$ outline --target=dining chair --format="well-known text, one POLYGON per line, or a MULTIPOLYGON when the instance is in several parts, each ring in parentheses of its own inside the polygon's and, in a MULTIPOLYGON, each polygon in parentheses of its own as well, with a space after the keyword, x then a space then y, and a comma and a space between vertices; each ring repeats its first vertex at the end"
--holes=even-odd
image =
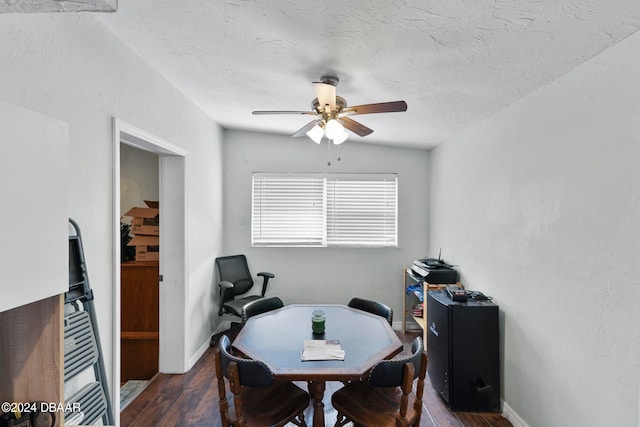
POLYGON ((265 272, 261 272, 256 275, 263 277, 261 295, 256 295, 240 296, 245 294, 253 287, 254 283, 252 276, 249 270, 245 255, 232 255, 234 256, 217 257, 215 263, 219 273, 220 281, 218 284, 220 293, 220 303, 218 315, 221 316, 225 313, 229 313, 236 316, 241 317, 242 313, 242 309, 247 303, 264 297, 267 287, 269 279, 276 277, 271 273, 265 272))
POLYGON ((378 301, 370 300, 354 297, 349 301, 348 306, 354 308, 358 309, 374 314, 384 317, 390 325, 392 325, 393 317, 393 313, 392 309, 388 306, 378 301))
POLYGON ((252 301, 247 304, 243 306, 241 315, 242 321, 243 326, 250 317, 270 311, 280 308, 284 307, 283 301, 279 297, 275 296, 273 297, 263 298, 252 301))
POLYGON ((367 378, 360 381, 352 381, 337 391, 332 396, 332 404, 338 413, 334 427, 339 427, 351 422, 355 425, 373 427, 396 427, 419 426, 422 412, 422 400, 427 360, 421 338, 417 337, 412 343, 410 356, 406 358, 380 361, 371 369, 367 378), (418 380, 415 392, 412 391, 414 380, 417 376, 418 380))
POLYGON ((219 344, 215 352, 215 367, 218 387, 220 414, 223 427, 248 427, 283 426, 290 422, 301 427, 306 427, 304 416, 304 410, 308 407, 310 400, 309 394, 290 382, 276 382, 270 369, 262 361, 241 358, 230 353, 231 342, 226 335, 219 340, 219 344), (228 397, 225 377, 228 381, 231 394, 228 397))

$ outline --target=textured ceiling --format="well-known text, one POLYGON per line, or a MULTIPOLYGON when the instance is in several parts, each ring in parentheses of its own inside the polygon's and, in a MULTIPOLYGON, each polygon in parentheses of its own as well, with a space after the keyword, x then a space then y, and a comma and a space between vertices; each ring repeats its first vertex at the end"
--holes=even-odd
POLYGON ((0 13, 32 13, 55 12, 82 12, 86 11, 93 12, 113 12, 117 10, 117 0, 0 0, 0 13))
POLYGON ((224 127, 291 134, 308 122, 310 117, 298 115, 252 116, 251 110, 309 110, 315 93, 311 83, 327 73, 337 75, 341 79, 336 92, 352 105, 405 99, 408 104, 408 112, 353 116, 375 132, 363 138, 351 134, 349 139, 413 147, 432 147, 501 110, 640 29, 640 0, 402 0, 360 1, 327 0, 322 2, 275 0, 261 2, 249 0, 127 0, 120 2, 117 13, 94 15, 109 29, 224 127))

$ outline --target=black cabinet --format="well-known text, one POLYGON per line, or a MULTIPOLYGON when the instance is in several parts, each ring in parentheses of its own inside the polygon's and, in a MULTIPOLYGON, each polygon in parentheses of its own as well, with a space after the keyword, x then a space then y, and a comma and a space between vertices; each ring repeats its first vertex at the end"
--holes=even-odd
POLYGON ((427 292, 427 348, 428 360, 427 371, 433 386, 453 411, 500 411, 499 341, 498 306, 489 301, 477 301, 469 300, 465 303, 454 302, 442 289, 427 292))

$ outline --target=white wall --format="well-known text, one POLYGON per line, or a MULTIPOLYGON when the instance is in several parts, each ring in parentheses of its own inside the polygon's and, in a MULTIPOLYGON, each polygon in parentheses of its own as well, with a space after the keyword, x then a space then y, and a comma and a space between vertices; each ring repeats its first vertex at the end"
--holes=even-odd
POLYGON ((588 426, 638 426, 640 321, 638 302, 640 295, 640 149, 640 34, 636 34, 458 137, 434 150, 430 159, 431 219, 429 231, 431 248, 446 250, 448 260, 460 265, 461 279, 469 287, 492 295, 502 311, 502 367, 505 408, 518 422, 540 427, 588 426))
POLYGON ((68 244, 65 240, 69 232, 67 192, 68 182, 68 126, 64 122, 0 101, 0 128, 3 141, 12 142, 2 146, 0 158, 0 197, 3 207, 0 212, 0 284, 4 284, 0 306, 1 312, 56 295, 67 290, 69 282, 68 257, 68 244))
POLYGON ((341 161, 336 161, 337 149, 329 158, 326 142, 319 146, 308 139, 237 131, 225 131, 224 144, 224 246, 227 254, 246 253, 252 274, 268 270, 277 276, 269 285, 268 294, 280 296, 286 303, 346 303, 353 295, 384 301, 395 310, 394 320, 401 321, 403 288, 401 267, 426 254, 427 216, 428 207, 426 187, 415 184, 427 182, 428 152, 420 150, 392 148, 357 142, 353 138, 342 144, 340 151, 341 161), (373 248, 365 249, 343 248, 252 248, 250 244, 251 214, 251 172, 379 172, 398 173, 399 189, 399 248, 373 248), (326 166, 330 157, 333 166, 326 166))
MULTIPOLYGON (((159 158, 157 154, 136 148, 126 144, 121 144, 120 149, 120 162, 121 172, 120 191, 121 197, 120 212, 121 216, 133 207, 146 207, 145 200, 152 201, 159 201, 159 158)), ((123 217, 122 221, 130 224, 132 217, 123 217)))
POLYGON ((207 341, 212 329, 212 309, 213 260, 219 253, 222 242, 221 129, 142 60, 130 51, 89 14, 0 14, 0 99, 31 109, 69 123, 69 213, 81 226, 91 283, 94 293, 107 369, 111 372, 112 358, 113 233, 118 231, 113 229, 112 148, 112 116, 117 117, 187 150, 189 154, 187 165, 189 231, 188 284, 190 330, 174 332, 188 335, 189 353, 194 354, 207 341))

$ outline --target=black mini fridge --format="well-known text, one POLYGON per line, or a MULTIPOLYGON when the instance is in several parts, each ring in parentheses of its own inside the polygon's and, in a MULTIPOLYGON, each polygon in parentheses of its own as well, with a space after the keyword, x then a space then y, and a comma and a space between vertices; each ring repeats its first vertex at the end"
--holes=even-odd
POLYGON ((453 301, 444 290, 427 292, 427 352, 428 358, 427 371, 433 386, 453 411, 482 412, 500 412, 499 339, 498 306, 489 300, 460 302, 453 301))

